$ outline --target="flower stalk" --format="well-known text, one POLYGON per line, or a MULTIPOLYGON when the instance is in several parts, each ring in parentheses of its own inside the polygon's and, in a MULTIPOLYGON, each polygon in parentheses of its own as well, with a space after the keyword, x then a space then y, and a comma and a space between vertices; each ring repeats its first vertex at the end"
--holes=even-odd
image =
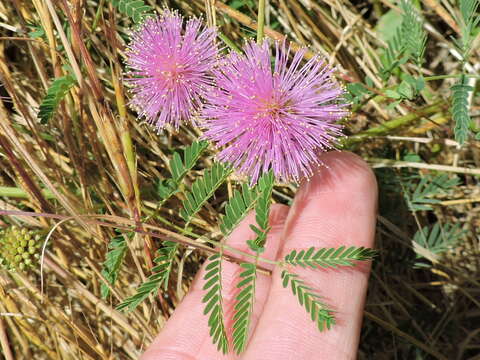
POLYGON ((266 5, 265 0, 259 0, 257 22, 258 22, 257 27, 257 42, 258 44, 262 44, 264 36, 265 15, 265 9, 266 5))

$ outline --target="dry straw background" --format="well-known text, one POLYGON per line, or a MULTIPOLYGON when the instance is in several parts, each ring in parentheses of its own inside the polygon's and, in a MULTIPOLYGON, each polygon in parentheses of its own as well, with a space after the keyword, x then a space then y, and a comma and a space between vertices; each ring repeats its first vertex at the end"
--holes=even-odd
MULTIPOLYGON (((135 288, 149 273, 152 255, 160 240, 138 232, 130 241, 126 261, 108 300, 100 299, 101 269, 110 239, 115 236, 114 227, 126 234, 139 220, 150 224, 141 229, 165 234, 178 221, 170 209, 178 208, 181 199, 174 197, 156 213, 155 183, 168 176, 168 161, 174 149, 190 143, 198 136, 197 130, 183 126, 179 134, 168 132, 158 134, 135 118, 135 114, 127 109, 128 95, 122 80, 124 46, 132 22, 107 0, 7 0, 0 2, 0 210, 42 213, 42 216, 1 216, 0 227, 15 226, 39 231, 44 237, 52 230, 44 261, 43 280, 39 266, 27 271, 0 271, 0 338, 4 359, 136 359, 159 331, 186 291, 205 254, 183 252, 167 293, 149 299, 128 315, 115 310, 116 303, 133 294, 135 288), (43 126, 37 118, 38 108, 53 78, 65 75, 65 65, 82 80, 69 91, 53 119, 43 126), (29 31, 43 29, 41 37, 30 37, 29 31)), ((349 137, 344 146, 366 158, 377 171, 380 187, 380 201, 376 245, 380 253, 373 265, 359 353, 359 359, 480 359, 480 289, 479 204, 480 147, 474 140, 461 147, 452 140, 454 126, 448 108, 452 78, 427 82, 428 94, 390 110, 379 75, 379 50, 383 47, 381 19, 397 5, 387 0, 342 1, 334 0, 271 0, 267 2, 266 36, 281 40, 286 34, 295 47, 308 44, 311 50, 326 56, 343 82, 358 82, 370 77, 372 96, 364 100, 345 124, 349 137), (438 195, 432 211, 409 212, 400 185, 391 180, 410 173, 420 177, 439 172, 458 176, 459 185, 438 195), (419 228, 439 222, 459 225, 463 232, 455 244, 439 255, 414 245, 413 238, 419 228), (421 269, 413 267, 417 251, 430 261, 421 269)), ((403 72, 414 74, 420 71, 426 76, 451 73, 460 70, 451 38, 458 33, 455 4, 446 0, 421 1, 429 39, 423 69, 404 65, 403 72)), ((187 14, 203 15, 211 24, 215 23, 230 40, 240 45, 244 36, 252 36, 256 28, 256 1, 174 0, 159 3, 147 2, 159 11, 164 4, 187 14)), ((217 219, 235 184, 233 177, 192 225, 195 234, 218 234, 217 219)), ((294 186, 280 186, 275 189, 275 201, 289 204, 294 194, 294 186)), ((186 181, 192 182, 212 160, 214 153, 210 150, 186 181)), ((479 71, 480 55, 478 40, 467 67, 473 72, 479 71)), ((480 118, 479 97, 471 99, 471 115, 478 125, 480 118)))

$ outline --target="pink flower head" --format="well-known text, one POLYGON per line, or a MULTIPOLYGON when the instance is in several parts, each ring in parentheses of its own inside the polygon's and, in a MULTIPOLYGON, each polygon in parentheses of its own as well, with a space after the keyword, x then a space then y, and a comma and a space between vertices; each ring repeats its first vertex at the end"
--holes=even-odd
POLYGON ((162 15, 156 18, 148 18, 142 26, 132 34, 130 43, 127 50, 127 65, 131 68, 129 82, 132 86, 133 97, 131 101, 132 107, 150 123, 155 125, 159 129, 163 128, 166 124, 170 124, 178 128, 182 120, 194 122, 193 117, 202 104, 201 100, 212 86, 211 71, 217 60, 218 50, 215 40, 217 34, 215 29, 204 27, 199 19, 193 18, 186 21, 176 12, 165 9, 162 15))
POLYGON ((314 164, 319 163, 318 156, 319 151, 324 151, 336 145, 336 138, 342 136, 341 127, 335 123, 348 114, 347 105, 342 103, 343 89, 332 77, 332 71, 320 57, 315 56, 302 65, 302 59, 307 49, 297 51, 289 62, 290 48, 286 48, 285 43, 276 43, 274 64, 272 66, 270 44, 265 40, 261 46, 250 40, 245 47, 245 55, 232 52, 214 73, 218 87, 209 94, 208 101, 203 112, 205 131, 204 136, 223 148, 217 156, 220 161, 230 163, 242 173, 251 176, 251 182, 255 183, 261 174, 273 169, 275 177, 281 181, 297 181, 302 177, 312 175, 314 164))

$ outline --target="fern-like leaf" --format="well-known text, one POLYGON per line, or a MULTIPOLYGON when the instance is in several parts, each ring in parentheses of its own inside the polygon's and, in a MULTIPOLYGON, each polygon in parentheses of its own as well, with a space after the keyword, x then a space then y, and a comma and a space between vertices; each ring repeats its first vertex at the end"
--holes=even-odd
POLYGON ((242 263, 241 266, 244 270, 240 275, 240 280, 236 287, 242 289, 236 297, 235 312, 233 319, 234 320, 233 331, 233 347, 238 355, 244 351, 247 344, 253 309, 255 296, 257 271, 256 264, 248 263, 242 263))
POLYGON ((204 314, 209 316, 208 324, 210 329, 210 333, 213 343, 217 345, 217 349, 225 354, 228 352, 228 340, 225 328, 224 322, 222 302, 222 286, 221 277, 222 267, 221 254, 214 254, 208 258, 208 263, 206 267, 206 275, 203 277, 206 282, 203 288, 207 293, 201 301, 206 304, 204 311, 204 314))
MULTIPOLYGON (((460 227, 459 223, 452 225, 447 223, 443 225, 439 222, 437 222, 431 227, 426 226, 416 232, 413 239, 413 250, 415 251, 417 259, 427 259, 433 262, 437 262, 437 257, 448 250, 448 248, 454 246, 465 232, 460 227)), ((427 263, 419 261, 415 263, 415 267, 429 267, 427 263)))
POLYGON ((145 3, 143 0, 110 0, 113 5, 122 13, 130 17, 135 23, 139 23, 149 16, 153 15, 153 8, 145 3))
POLYGON ((256 233, 256 239, 247 241, 247 243, 252 250, 256 252, 263 252, 267 235, 270 229, 268 223, 272 193, 274 181, 274 175, 272 170, 260 177, 258 184, 258 188, 259 196, 255 207, 256 213, 256 221, 257 225, 250 225, 250 228, 256 233))
POLYGON ((193 184, 190 192, 185 193, 186 198, 183 202, 183 208, 180 210, 180 214, 185 221, 185 222, 189 223, 195 214, 199 212, 207 200, 213 195, 220 185, 222 185, 226 178, 231 172, 230 168, 225 167, 219 163, 215 163, 211 169, 207 169, 202 177, 196 180, 193 184))
POLYGON ((257 187, 251 188, 245 183, 243 182, 241 192, 238 190, 234 190, 234 195, 230 198, 225 208, 225 215, 222 219, 222 223, 220 224, 220 228, 224 236, 228 236, 233 230, 255 205, 258 195, 257 187))
MULTIPOLYGON (((127 243, 124 235, 119 235, 111 240, 108 246, 109 250, 107 253, 105 262, 103 264, 103 268, 101 272, 107 281, 113 286, 116 281, 120 268, 126 253, 127 249, 127 243)), ((101 287, 101 295, 104 299, 108 297, 110 290, 108 286, 102 282, 101 287)))
POLYGON ((163 286, 164 290, 167 290, 171 271, 173 266, 174 261, 180 245, 177 243, 170 241, 164 241, 161 248, 158 252, 158 257, 154 259, 155 264, 158 264, 152 268, 152 272, 157 273, 163 273, 163 286))
POLYGON ((440 201, 435 197, 450 190, 459 184, 459 180, 456 176, 451 178, 446 174, 433 175, 429 174, 422 177, 419 183, 415 184, 411 181, 406 184, 405 199, 410 211, 432 210, 432 205, 439 203, 440 201))
POLYGON ((132 311, 151 294, 155 294, 163 284, 164 288, 167 287, 174 260, 179 246, 177 243, 169 241, 165 241, 163 247, 158 252, 158 257, 154 259, 156 265, 152 269, 153 274, 143 283, 138 288, 136 294, 126 299, 120 304, 117 307, 118 310, 125 310, 132 311))
POLYGON ((480 5, 480 0, 460 0, 459 3, 460 13, 460 17, 456 18, 457 22, 460 26, 460 38, 454 41, 459 50, 462 55, 463 61, 467 60, 473 42, 477 34, 476 29, 480 22, 480 15, 477 15, 477 12, 480 5))
POLYGON ((405 47, 404 43, 402 39, 401 29, 398 29, 392 39, 388 41, 387 46, 384 53, 380 58, 382 65, 380 69, 380 73, 382 80, 386 81, 392 72, 399 66, 407 61, 409 57, 403 56, 405 51, 405 47))
POLYGON ((470 128, 471 123, 471 119, 469 115, 469 105, 468 101, 469 93, 473 91, 473 87, 468 85, 466 77, 462 76, 456 84, 451 87, 452 93, 452 117, 455 122, 454 132, 455 134, 455 140, 461 144, 462 144, 467 140, 470 128))
POLYGON ((195 141, 189 146, 185 148, 182 162, 179 154, 175 153, 173 158, 170 163, 170 167, 172 172, 173 180, 177 182, 181 181, 186 174, 190 170, 194 167, 200 156, 202 152, 206 149, 208 145, 208 141, 195 141))
POLYGON ((283 287, 285 288, 290 285, 293 295, 296 296, 301 306, 309 313, 311 318, 317 325, 319 331, 324 331, 325 329, 329 329, 335 324, 334 311, 329 308, 326 304, 321 301, 321 298, 313 289, 306 285, 304 281, 299 278, 297 274, 290 273, 286 270, 282 270, 281 277, 283 281, 283 287))
POLYGON ((55 79, 47 91, 47 94, 43 100, 39 108, 38 118, 40 119, 41 124, 46 124, 53 116, 62 100, 75 83, 74 77, 70 75, 66 75, 55 79))
POLYGON ((395 35, 387 43, 387 47, 381 59, 382 63, 380 74, 383 80, 386 81, 394 70, 401 65, 405 63, 412 57, 419 66, 422 64, 427 40, 427 35, 423 27, 423 20, 420 15, 412 4, 410 0, 402 0, 400 4, 403 11, 401 24, 397 29, 395 35))
POLYGON ((182 180, 190 170, 194 167, 203 151, 207 148, 209 142, 203 141, 195 141, 190 146, 186 147, 183 153, 183 157, 177 152, 174 153, 169 165, 172 176, 170 179, 163 180, 158 186, 157 190, 162 200, 161 204, 162 204, 177 192, 182 180))
POLYGON ((406 49, 419 67, 423 63, 423 59, 426 46, 427 35, 423 27, 423 20, 418 12, 413 5, 410 0, 401 0, 401 6, 404 12, 401 29, 404 44, 406 49))
POLYGON ((293 266, 310 267, 314 269, 321 267, 322 268, 335 268, 339 266, 355 266, 355 261, 365 261, 372 260, 376 253, 373 249, 362 247, 357 247, 353 246, 349 247, 342 246, 338 248, 321 248, 317 250, 313 247, 312 247, 307 250, 302 250, 300 251, 294 250, 285 256, 285 262, 293 266))

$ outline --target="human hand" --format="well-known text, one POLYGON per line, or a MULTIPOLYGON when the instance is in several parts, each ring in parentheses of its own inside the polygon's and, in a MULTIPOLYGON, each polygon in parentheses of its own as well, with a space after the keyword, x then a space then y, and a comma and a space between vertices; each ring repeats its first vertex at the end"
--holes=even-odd
MULTIPOLYGON (((282 287, 280 276, 268 276, 259 274, 256 285, 256 296, 252 318, 250 339, 246 351, 239 357, 233 354, 221 355, 212 343, 202 301, 204 267, 200 271, 190 291, 178 307, 162 331, 143 355, 142 360, 163 360, 182 359, 189 360, 240 359, 284 360, 355 359, 357 350, 369 272, 369 264, 359 264, 353 268, 329 270, 294 269, 298 274, 324 297, 324 301, 336 311, 336 323, 331 330, 320 332, 290 290, 282 287)), ((302 184, 291 208, 283 205, 272 205, 270 217, 271 228, 267 242, 266 250, 262 257, 278 260, 293 249, 306 249, 312 246, 319 247, 357 246, 372 247, 375 227, 377 190, 375 177, 365 162, 355 155, 344 152, 330 152, 322 155, 321 160, 324 164, 312 178, 302 184)), ((240 267, 236 264, 224 261, 222 266, 223 304, 227 319, 232 316, 235 297, 238 292, 236 288, 240 267)), ((254 215, 250 213, 226 241, 231 246, 247 252, 246 240, 254 237, 248 225, 255 222, 254 215)), ((226 323, 227 329, 233 324, 226 323)), ((282 270, 270 268, 275 272, 282 270)))

